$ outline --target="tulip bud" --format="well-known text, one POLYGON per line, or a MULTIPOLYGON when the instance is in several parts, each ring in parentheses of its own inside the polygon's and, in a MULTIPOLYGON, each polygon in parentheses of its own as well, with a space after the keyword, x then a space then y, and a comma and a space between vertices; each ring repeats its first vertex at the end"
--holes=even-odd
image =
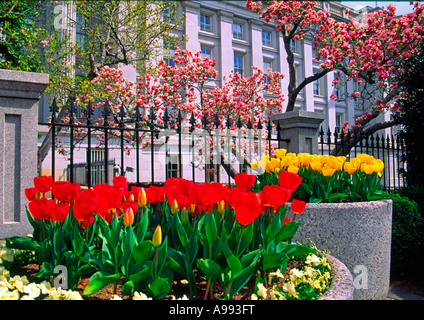
POLYGON ((128 200, 130 201, 134 201, 134 195, 132 194, 131 193, 128 200))
POLYGON ((220 214, 222 214, 224 211, 226 207, 226 204, 224 200, 223 200, 217 203, 217 209, 220 214))
POLYGON ((188 211, 185 209, 184 208, 181 212, 181 221, 184 226, 186 226, 188 224, 189 220, 188 211))
POLYGON ((190 204, 188 210, 189 213, 193 215, 195 213, 196 205, 194 204, 190 204))
POLYGON ((178 209, 178 204, 176 200, 175 199, 172 203, 171 209, 171 213, 173 216, 178 209))
POLYGON ((130 207, 128 207, 125 211, 123 221, 125 226, 131 226, 134 222, 134 212, 132 208, 130 207))
POLYGON ((157 247, 158 246, 162 243, 162 231, 160 225, 158 225, 153 235, 152 240, 153 246, 157 247))
POLYGON ((138 206, 142 208, 143 207, 145 206, 147 202, 147 198, 144 188, 140 188, 138 194, 138 206))

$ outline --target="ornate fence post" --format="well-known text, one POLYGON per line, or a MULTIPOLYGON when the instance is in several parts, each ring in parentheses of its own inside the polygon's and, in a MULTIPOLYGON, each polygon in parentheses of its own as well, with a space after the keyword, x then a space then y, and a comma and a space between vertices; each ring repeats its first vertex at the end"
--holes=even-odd
POLYGON ((21 236, 32 232, 32 228, 27 219, 25 208, 27 201, 24 194, 24 189, 33 186, 33 179, 37 174, 37 146, 38 104, 41 95, 49 83, 49 75, 45 74, 7 70, 1 70, 0 75, 0 148, 1 152, 0 163, 0 239, 13 236, 21 236))

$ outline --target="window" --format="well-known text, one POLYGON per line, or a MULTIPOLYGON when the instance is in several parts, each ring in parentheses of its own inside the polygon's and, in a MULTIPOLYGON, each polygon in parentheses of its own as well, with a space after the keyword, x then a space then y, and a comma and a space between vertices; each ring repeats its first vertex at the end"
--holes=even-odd
POLYGON ((272 67, 272 62, 269 60, 264 59, 263 62, 263 70, 265 75, 264 82, 266 84, 270 83, 269 82, 268 69, 271 69, 272 67))
POLYGON ((171 10, 172 9, 165 9, 163 12, 162 16, 164 21, 169 23, 174 24, 176 23, 176 12, 171 10))
POLYGON ((206 58, 212 59, 212 49, 209 47, 205 46, 201 46, 201 57, 203 58, 208 57, 206 58))
POLYGON ((167 66, 174 66, 174 48, 171 43, 171 42, 164 40, 163 42, 163 46, 164 52, 163 59, 165 62, 167 66))
POLYGON ((341 114, 336 114, 335 123, 336 121, 335 132, 337 132, 339 135, 341 132, 342 116, 341 114))
POLYGON ((87 24, 85 19, 83 15, 79 13, 77 13, 76 18, 76 43, 82 46, 86 41, 87 36, 86 34, 86 30, 87 24))
POLYGON ((271 33, 266 31, 262 31, 262 42, 263 46, 267 46, 270 47, 271 45, 271 33))
POLYGON ((234 55, 234 74, 239 73, 242 77, 243 75, 244 57, 242 54, 236 53, 234 55))
POLYGON ((201 14, 200 17, 200 30, 203 31, 210 32, 212 31, 211 22, 211 17, 206 15, 201 14))
MULTIPOLYGON (((318 79, 313 82, 313 91, 314 95, 321 95, 320 79, 318 79)), ((316 72, 313 73, 316 74, 316 72)))
POLYGON ((301 81, 300 80, 301 72, 300 65, 296 64, 295 67, 295 86, 297 87, 301 81))
POLYGON ((291 39, 290 42, 290 46, 293 53, 296 53, 297 51, 297 45, 295 40, 293 39, 291 39))
POLYGON ((179 155, 168 155, 167 170, 167 178, 174 178, 179 177, 179 155))
POLYGON ((232 26, 233 32, 233 38, 242 40, 243 38, 243 27, 242 25, 237 23, 233 23, 233 28, 232 26))

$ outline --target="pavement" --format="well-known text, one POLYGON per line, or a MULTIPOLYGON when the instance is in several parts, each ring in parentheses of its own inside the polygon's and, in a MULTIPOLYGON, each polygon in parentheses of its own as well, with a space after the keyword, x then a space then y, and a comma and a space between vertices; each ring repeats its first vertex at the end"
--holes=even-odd
POLYGON ((387 300, 424 300, 424 297, 394 288, 390 288, 388 295, 386 299, 387 300))

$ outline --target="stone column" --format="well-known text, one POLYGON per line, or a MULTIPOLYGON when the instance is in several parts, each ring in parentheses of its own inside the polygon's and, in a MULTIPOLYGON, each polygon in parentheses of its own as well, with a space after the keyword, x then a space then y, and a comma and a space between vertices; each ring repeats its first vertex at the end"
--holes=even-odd
POLYGON ((287 138, 290 142, 285 146, 281 146, 279 147, 287 148, 288 152, 295 153, 303 153, 318 154, 318 129, 320 125, 324 120, 324 115, 318 113, 301 110, 288 112, 273 115, 271 119, 275 124, 279 123, 281 128, 280 139, 285 141, 287 138))
POLYGON ((37 173, 37 147, 38 105, 40 96, 49 83, 49 75, 45 74, 7 70, 0 70, 0 173, 0 239, 13 236, 22 236, 32 232, 32 228, 27 219, 25 208, 28 202, 23 190, 33 186, 33 179, 37 173))

